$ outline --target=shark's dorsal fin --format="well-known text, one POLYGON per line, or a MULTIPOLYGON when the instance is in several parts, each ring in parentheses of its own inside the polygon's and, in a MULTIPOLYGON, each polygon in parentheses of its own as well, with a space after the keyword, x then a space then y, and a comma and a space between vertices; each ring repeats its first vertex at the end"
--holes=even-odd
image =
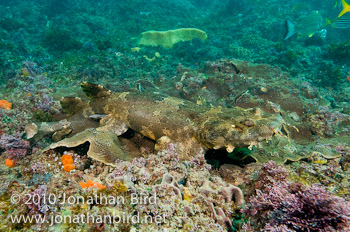
POLYGON ((84 81, 81 85, 81 87, 84 93, 90 98, 97 98, 109 96, 111 93, 112 92, 108 90, 103 87, 103 86, 96 84, 85 82, 84 81))
POLYGON ((80 98, 76 97, 64 97, 60 99, 60 103, 62 107, 64 112, 69 116, 71 116, 78 113, 81 113, 86 106, 86 102, 85 104, 80 98))

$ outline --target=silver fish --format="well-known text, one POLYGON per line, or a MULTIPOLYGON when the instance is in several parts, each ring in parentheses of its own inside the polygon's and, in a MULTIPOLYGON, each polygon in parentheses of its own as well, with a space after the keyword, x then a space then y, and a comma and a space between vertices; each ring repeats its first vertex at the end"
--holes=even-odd
POLYGON ((302 37, 312 37, 317 31, 323 27, 323 18, 320 13, 319 11, 313 11, 307 16, 302 19, 296 24, 292 23, 290 20, 286 20, 287 33, 284 37, 284 40, 286 40, 293 36, 295 34, 302 37))

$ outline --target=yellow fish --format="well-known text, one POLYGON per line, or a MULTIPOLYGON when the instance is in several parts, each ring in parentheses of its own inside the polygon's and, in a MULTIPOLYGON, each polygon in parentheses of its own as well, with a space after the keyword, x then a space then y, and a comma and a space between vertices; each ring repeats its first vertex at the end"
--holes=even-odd
POLYGON ((348 12, 350 12, 350 5, 346 2, 344 1, 346 0, 341 0, 343 8, 343 9, 338 16, 339 19, 342 15, 343 15, 348 12))

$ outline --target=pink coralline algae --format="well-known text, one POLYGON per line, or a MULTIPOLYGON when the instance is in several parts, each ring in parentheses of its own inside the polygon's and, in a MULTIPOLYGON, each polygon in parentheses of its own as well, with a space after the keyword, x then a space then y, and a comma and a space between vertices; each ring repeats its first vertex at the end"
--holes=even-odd
POLYGON ((28 199, 24 199, 25 203, 25 204, 29 210, 28 214, 32 215, 36 215, 40 213, 44 214, 48 212, 50 210, 50 206, 47 204, 45 203, 49 202, 43 199, 46 197, 47 187, 46 185, 38 185, 36 189, 35 190, 31 190, 25 195, 29 198, 28 199))
POLYGON ((29 150, 30 149, 30 145, 29 141, 24 140, 21 138, 21 134, 9 135, 5 134, 1 134, 0 139, 0 147, 4 149, 5 149, 8 158, 15 159, 19 159, 25 156, 29 150))
POLYGON ((29 61, 25 61, 21 63, 23 64, 22 65, 21 74, 23 77, 32 77, 40 74, 44 71, 43 70, 40 66, 33 62, 29 61))
POLYGON ((37 96, 34 96, 34 105, 35 109, 39 109, 45 112, 49 111, 52 106, 54 103, 53 98, 47 93, 43 93, 37 96))
MULTIPOLYGON (((277 165, 272 161, 264 165, 259 174, 257 182, 261 188, 256 190, 256 194, 250 198, 250 203, 242 211, 248 215, 256 228, 256 224, 265 231, 343 231, 350 226, 350 203, 339 197, 333 195, 327 191, 320 185, 313 185, 309 187, 298 183, 290 183, 285 179, 287 171, 277 165), (265 181, 260 177, 265 176, 265 181)), ((244 227, 249 229, 249 225, 244 227)))

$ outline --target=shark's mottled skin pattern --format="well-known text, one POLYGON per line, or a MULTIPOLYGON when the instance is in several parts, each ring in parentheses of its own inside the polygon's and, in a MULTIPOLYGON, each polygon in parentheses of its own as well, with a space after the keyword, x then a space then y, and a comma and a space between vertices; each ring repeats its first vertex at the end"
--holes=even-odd
MULTIPOLYGON (((114 93, 106 90, 101 86, 83 82, 82 87, 84 91, 91 100, 84 108, 80 107, 76 114, 70 110, 71 117, 66 120, 75 126, 80 119, 87 127, 82 130, 82 125, 67 129, 66 125, 63 129, 74 135, 51 145, 48 149, 53 149, 57 147, 73 147, 86 142, 90 142, 89 156, 108 164, 113 165, 116 159, 129 159, 120 147, 117 136, 121 135, 129 128, 157 142, 155 148, 160 149, 170 143, 174 143, 176 150, 182 159, 190 160, 194 156, 209 149, 225 149, 230 152, 236 147, 247 147, 255 145, 262 141, 271 139, 273 135, 280 132, 283 121, 280 115, 264 113, 259 109, 245 109, 237 107, 232 108, 214 107, 203 107, 182 99, 155 93, 128 92, 114 93), (90 122, 95 115, 103 116, 99 122, 98 126, 90 122)), ((58 130, 57 124, 67 125, 67 123, 58 122, 50 125, 58 130)))

